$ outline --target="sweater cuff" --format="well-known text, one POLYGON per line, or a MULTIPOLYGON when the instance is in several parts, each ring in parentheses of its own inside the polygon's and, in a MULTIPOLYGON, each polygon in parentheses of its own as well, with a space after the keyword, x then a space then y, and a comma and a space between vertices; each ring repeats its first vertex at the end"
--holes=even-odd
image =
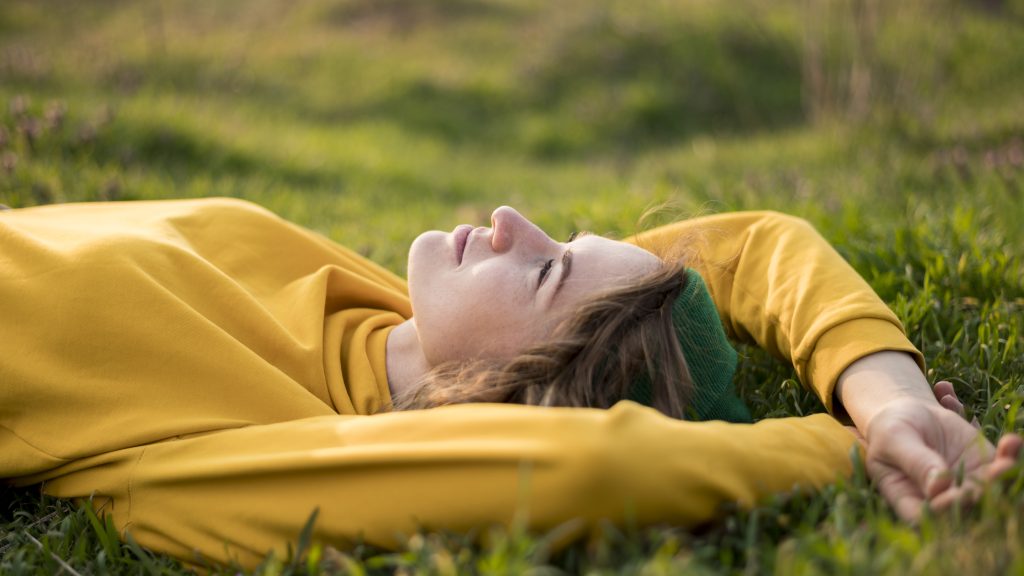
POLYGON ((908 339, 901 328, 889 321, 880 319, 857 319, 840 324, 824 333, 818 340, 804 370, 800 375, 803 382, 814 389, 830 414, 835 414, 833 404, 833 393, 839 377, 846 368, 859 359, 874 353, 885 351, 901 351, 909 353, 925 374, 925 363, 923 355, 908 339))

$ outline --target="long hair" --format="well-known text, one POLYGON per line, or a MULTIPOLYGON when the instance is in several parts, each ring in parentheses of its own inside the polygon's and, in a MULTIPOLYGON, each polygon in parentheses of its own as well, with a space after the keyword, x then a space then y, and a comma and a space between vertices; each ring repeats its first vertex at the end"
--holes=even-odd
POLYGON ((686 282, 686 267, 682 261, 671 260, 655 271, 623 287, 601 293, 589 299, 555 327, 550 338, 514 357, 502 359, 480 359, 442 364, 433 368, 419 384, 394 399, 395 410, 427 408, 451 404, 483 402, 512 403, 532 405, 607 408, 627 397, 639 378, 649 377, 653 398, 653 407, 671 417, 682 418, 694 389, 672 320, 673 303, 686 282))

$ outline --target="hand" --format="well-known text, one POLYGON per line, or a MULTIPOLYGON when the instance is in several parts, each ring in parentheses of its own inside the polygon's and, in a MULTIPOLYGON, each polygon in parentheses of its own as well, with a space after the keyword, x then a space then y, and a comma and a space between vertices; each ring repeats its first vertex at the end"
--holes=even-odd
POLYGON ((997 448, 985 440, 976 427, 963 418, 963 408, 948 382, 940 382, 933 389, 939 404, 921 402, 916 399, 900 399, 891 401, 875 414, 867 430, 867 469, 880 491, 904 520, 918 520, 925 500, 935 510, 942 510, 957 502, 970 502, 976 500, 984 485, 1013 467, 1024 442, 1017 434, 1007 434, 1000 439, 997 448), (961 466, 963 482, 956 482, 961 466))

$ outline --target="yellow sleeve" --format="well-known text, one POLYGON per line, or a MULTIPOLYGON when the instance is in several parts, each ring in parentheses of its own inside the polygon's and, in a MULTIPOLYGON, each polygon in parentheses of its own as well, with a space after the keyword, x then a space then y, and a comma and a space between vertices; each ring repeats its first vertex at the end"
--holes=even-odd
POLYGON ((725 326, 737 339, 757 342, 759 346, 792 363, 802 384, 814 390, 831 413, 834 386, 843 370, 859 358, 884 350, 904 351, 912 355, 924 370, 924 357, 907 339, 901 322, 848 263, 804 220, 773 211, 729 213, 693 219, 651 230, 629 240, 667 257, 688 252, 696 254, 695 265, 705 280, 725 326))
POLYGON ((817 489, 850 472, 849 450, 856 444, 852 434, 828 415, 766 420, 752 425, 674 420, 633 402, 622 402, 608 410, 481 404, 364 416, 328 416, 236 429, 127 449, 75 463, 44 484, 44 491, 54 496, 88 498, 113 520, 121 535, 129 533, 142 545, 195 563, 236 561, 252 569, 270 549, 282 554, 288 542, 294 542, 313 509, 320 509, 313 537, 326 544, 347 548, 360 541, 393 549, 418 528, 483 533, 488 526, 521 523, 541 533, 557 528, 566 538, 580 535, 608 520, 619 526, 667 523, 688 527, 711 520, 726 501, 747 508, 776 493, 817 489))

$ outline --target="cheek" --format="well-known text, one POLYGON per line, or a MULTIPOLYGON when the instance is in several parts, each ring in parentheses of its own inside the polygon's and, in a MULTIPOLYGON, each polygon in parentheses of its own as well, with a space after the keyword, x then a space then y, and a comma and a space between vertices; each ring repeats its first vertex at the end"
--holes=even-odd
POLYGON ((413 302, 417 328, 427 361, 432 365, 447 361, 460 361, 488 357, 507 357, 523 349, 532 339, 533 307, 521 304, 523 296, 513 275, 501 267, 482 265, 454 274, 441 274, 430 277, 437 281, 435 286, 420 284, 419 288, 426 289, 413 302))

